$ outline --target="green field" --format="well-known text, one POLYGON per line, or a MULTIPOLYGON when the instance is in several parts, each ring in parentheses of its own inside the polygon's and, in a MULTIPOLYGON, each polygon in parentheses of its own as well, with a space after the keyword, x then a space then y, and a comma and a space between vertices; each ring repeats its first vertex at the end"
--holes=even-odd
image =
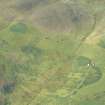
POLYGON ((105 105, 105 50, 105 0, 9 0, 0 0, 0 105, 105 105))

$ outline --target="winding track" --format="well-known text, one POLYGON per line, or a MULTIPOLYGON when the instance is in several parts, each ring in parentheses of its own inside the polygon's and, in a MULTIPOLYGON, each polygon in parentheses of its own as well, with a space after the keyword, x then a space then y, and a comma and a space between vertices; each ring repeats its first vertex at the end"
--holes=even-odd
MULTIPOLYGON (((96 20, 94 26, 92 30, 87 36, 83 38, 79 46, 79 48, 78 47, 75 52, 77 52, 74 54, 78 53, 78 50, 80 49, 81 45, 85 43, 90 44, 94 44, 95 46, 100 39, 100 37, 101 39, 103 35, 104 37, 105 33, 104 35, 105 31, 104 28, 105 30, 105 24, 102 23, 105 23, 105 18, 102 18, 102 19, 99 25, 96 27, 96 20), (94 39, 98 38, 97 39, 97 40, 94 39)), ((76 95, 74 93, 76 92, 77 94, 78 88, 82 86, 86 78, 86 77, 88 74, 90 70, 88 70, 88 72, 87 72, 85 77, 84 75, 84 77, 74 90, 71 92, 69 96, 71 97, 71 104, 72 102, 73 95, 74 96, 76 95)), ((94 86, 91 88, 96 88, 94 86)))

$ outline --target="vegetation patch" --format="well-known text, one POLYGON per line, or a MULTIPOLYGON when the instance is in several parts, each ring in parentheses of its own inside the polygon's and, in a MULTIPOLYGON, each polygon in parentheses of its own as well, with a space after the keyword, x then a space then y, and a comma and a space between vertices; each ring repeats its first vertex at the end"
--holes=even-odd
POLYGON ((105 48, 105 40, 101 40, 98 45, 103 48, 105 48))
POLYGON ((21 49, 21 51, 29 55, 31 54, 32 55, 36 57, 37 55, 37 57, 41 55, 42 53, 42 49, 41 49, 37 47, 35 47, 31 45, 25 45, 27 46, 23 46, 21 49))
POLYGON ((84 85, 89 85, 95 83, 101 79, 102 78, 102 74, 101 70, 97 67, 93 67, 95 68, 90 68, 90 71, 89 69, 88 75, 85 80, 84 85))
POLYGON ((27 26, 23 23, 19 23, 12 25, 10 28, 11 32, 20 33, 25 33, 27 30, 27 26))
POLYGON ((87 57, 83 56, 79 56, 77 59, 77 61, 78 65, 82 66, 86 66, 91 63, 91 59, 90 59, 87 57))

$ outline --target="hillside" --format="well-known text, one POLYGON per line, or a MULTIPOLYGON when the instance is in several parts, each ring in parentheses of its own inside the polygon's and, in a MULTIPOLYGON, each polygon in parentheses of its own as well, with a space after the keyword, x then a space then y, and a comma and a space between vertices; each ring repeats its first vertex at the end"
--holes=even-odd
POLYGON ((105 77, 105 0, 0 0, 0 105, 105 105, 105 83, 104 85, 105 77))

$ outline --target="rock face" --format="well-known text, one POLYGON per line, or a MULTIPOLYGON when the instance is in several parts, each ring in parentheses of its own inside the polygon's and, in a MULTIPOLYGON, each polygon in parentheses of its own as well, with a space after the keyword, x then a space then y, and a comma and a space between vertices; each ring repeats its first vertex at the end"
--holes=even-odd
POLYGON ((83 32, 83 30, 88 31, 92 28, 94 22, 94 18, 91 13, 90 15, 89 9, 81 5, 79 6, 76 4, 68 4, 70 5, 66 4, 59 3, 55 4, 51 6, 49 6, 43 10, 42 10, 38 13, 33 16, 33 22, 38 26, 44 30, 58 32, 69 32, 73 33, 78 32, 83 32))
POLYGON ((24 0, 20 1, 22 0, 17 0, 16 4, 17 2, 16 7, 19 11, 20 10, 29 11, 30 10, 34 7, 36 7, 40 5, 47 5, 49 2, 49 0, 24 0))
POLYGON ((56 1, 58 0, 26 0, 20 1, 22 0, 18 0, 11 6, 13 6, 13 10, 14 9, 19 13, 23 13, 21 14, 23 18, 23 19, 27 20, 28 18, 28 21, 35 25, 35 27, 36 27, 45 31, 52 32, 70 32, 74 34, 75 33, 79 33, 83 34, 85 31, 85 33, 91 30, 93 26, 95 20, 90 8, 86 5, 83 3, 75 1, 71 1, 71 0, 65 3, 64 1, 60 0, 56 1))

